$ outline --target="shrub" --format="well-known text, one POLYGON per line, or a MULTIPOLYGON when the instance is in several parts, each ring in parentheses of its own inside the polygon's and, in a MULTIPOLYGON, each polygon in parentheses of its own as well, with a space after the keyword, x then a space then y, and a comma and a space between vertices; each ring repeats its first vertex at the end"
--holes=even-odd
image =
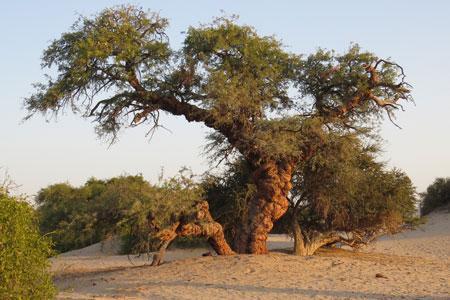
POLYGON ((38 230, 37 219, 31 206, 18 197, 14 197, 8 194, 4 189, 0 188, 0 299, 48 299, 53 298, 55 291, 51 278, 48 272, 48 257, 51 253, 49 239, 40 235, 38 230))
MULTIPOLYGON (((172 218, 177 214, 189 209, 194 201, 201 199, 202 195, 201 187, 192 180, 192 175, 182 171, 178 176, 160 181, 160 183, 155 185, 148 182, 140 175, 134 176, 122 176, 104 180, 90 179, 82 187, 72 187, 66 183, 54 184, 40 190, 36 198, 41 224, 41 230, 52 238, 57 251, 63 252, 87 246, 113 236, 121 236, 122 244, 122 254, 141 253, 156 250, 160 240, 154 238, 153 233, 170 224, 172 218)), ((198 243, 193 240, 179 242, 185 246, 198 243)))
MULTIPOLYGON (((147 198, 135 202, 126 209, 124 215, 117 224, 118 231, 123 238, 122 253, 141 253, 149 251, 156 251, 160 245, 160 241, 155 235, 159 230, 171 225, 178 215, 188 211, 194 202, 202 198, 202 189, 193 179, 193 175, 186 169, 182 169, 177 176, 163 180, 161 179, 158 185, 151 185, 152 189, 147 198)), ((177 246, 188 247, 194 247, 205 244, 200 238, 191 237, 187 237, 176 241, 177 246)))
POLYGON ((425 215, 431 212, 435 209, 445 205, 450 204, 450 178, 437 178, 427 189, 425 193, 422 194, 421 210, 421 214, 425 215))

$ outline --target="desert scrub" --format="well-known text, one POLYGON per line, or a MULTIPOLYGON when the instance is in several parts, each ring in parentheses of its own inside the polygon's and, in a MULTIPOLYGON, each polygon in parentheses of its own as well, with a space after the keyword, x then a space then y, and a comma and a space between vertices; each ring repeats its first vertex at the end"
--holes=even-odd
MULTIPOLYGON (((35 200, 40 223, 41 232, 49 236, 52 240, 54 248, 57 252, 64 252, 85 247, 112 237, 121 237, 121 254, 135 254, 156 251, 161 241, 155 236, 160 229, 170 225, 173 219, 184 213, 188 213, 195 201, 203 198, 201 186, 194 179, 194 175, 187 169, 182 169, 177 176, 169 178, 161 178, 156 185, 144 180, 143 175, 126 175, 103 180, 91 178, 81 187, 73 187, 66 183, 53 184, 40 190, 35 200)), ((194 240, 185 243, 195 244, 194 240)))
POLYGON ((51 246, 48 239, 40 235, 34 210, 31 206, 18 197, 13 197, 0 187, 0 299, 51 299, 55 296, 55 291, 50 274, 48 272, 49 263, 47 258, 51 253, 51 246))
POLYGON ((441 207, 445 207, 446 205, 450 205, 450 177, 446 178, 436 178, 432 184, 428 186, 426 192, 421 194, 422 201, 421 204, 421 214, 422 216, 426 215, 435 210, 441 207))

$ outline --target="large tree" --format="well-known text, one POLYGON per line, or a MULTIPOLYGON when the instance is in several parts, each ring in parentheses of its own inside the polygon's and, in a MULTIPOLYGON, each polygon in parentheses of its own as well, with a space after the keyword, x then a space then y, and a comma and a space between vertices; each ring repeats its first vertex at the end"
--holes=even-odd
POLYGON ((267 253, 266 240, 274 222, 286 212, 289 204, 288 198, 294 166, 313 152, 306 140, 320 139, 320 129, 332 130, 336 127, 354 129, 387 113, 390 118, 394 110, 401 108, 399 101, 410 99, 410 89, 404 78, 403 70, 399 65, 363 51, 355 45, 342 55, 323 50, 306 57, 288 52, 276 38, 258 35, 253 27, 237 24, 234 19, 217 18, 211 24, 188 28, 182 49, 178 50, 171 49, 165 32, 168 21, 156 14, 131 6, 123 6, 104 10, 92 18, 81 17, 70 30, 52 42, 43 55, 43 67, 53 68, 57 75, 46 83, 36 85, 37 91, 24 102, 31 115, 37 112, 57 112, 68 107, 96 121, 98 134, 114 136, 123 127, 147 124, 152 129, 158 128, 160 111, 183 117, 189 122, 199 122, 214 130, 217 137, 216 147, 221 147, 224 157, 236 149, 251 166, 253 180, 257 190, 250 202, 246 219, 241 225, 236 243, 236 251, 243 253, 267 253))
MULTIPOLYGON (((416 193, 411 181, 405 173, 397 169, 387 170, 384 164, 375 160, 380 151, 378 145, 353 133, 341 134, 335 132, 325 134, 320 145, 312 156, 296 164, 292 179, 292 188, 289 194, 289 207, 287 212, 274 226, 277 233, 291 233, 294 238, 294 255, 311 255, 322 246, 343 243, 354 248, 361 247, 381 235, 402 230, 405 224, 410 224, 415 221, 416 203, 416 193)), ((249 165, 240 158, 229 163, 223 173, 218 175, 210 175, 204 180, 203 184, 213 217, 224 226, 226 236, 232 240, 238 229, 237 225, 244 219, 248 208, 248 201, 255 193, 255 185, 251 183, 249 165)))

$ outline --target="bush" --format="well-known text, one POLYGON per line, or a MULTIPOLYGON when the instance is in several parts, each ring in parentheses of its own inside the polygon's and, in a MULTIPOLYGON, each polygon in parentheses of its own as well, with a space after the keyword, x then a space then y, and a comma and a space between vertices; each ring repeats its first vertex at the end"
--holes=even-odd
POLYGON ((48 257, 51 253, 49 240, 39 234, 36 217, 32 207, 22 200, 15 197, 10 196, 4 189, 0 188, 0 299, 50 299, 54 297, 55 291, 51 277, 48 272, 48 257))
MULTIPOLYGON (((202 190, 198 183, 193 181, 193 177, 189 170, 182 169, 177 176, 163 180, 161 179, 158 185, 151 185, 152 189, 147 198, 136 201, 126 209, 124 215, 116 225, 123 240, 122 253, 143 253, 149 251, 156 251, 160 245, 160 239, 154 236, 159 230, 171 225, 178 215, 188 211, 194 202, 202 198, 202 190)), ((191 237, 176 240, 177 246, 188 247, 194 247, 205 244, 199 238, 191 237)))
MULTIPOLYGON (((150 184, 141 176, 121 176, 106 180, 90 179, 82 187, 73 187, 66 183, 54 184, 40 190, 36 198, 41 224, 41 230, 52 238, 57 251, 63 252, 87 246, 101 241, 112 236, 119 236, 122 241, 122 253, 126 254, 135 253, 142 253, 156 250, 160 242, 153 234, 159 229, 169 225, 173 216, 191 207, 193 201, 201 199, 202 195, 201 187, 192 180, 191 175, 181 170, 179 176, 163 180, 157 185, 150 184)), ((198 242, 191 240, 179 242, 184 245, 196 244, 198 242)))
POLYGON ((437 178, 427 189, 427 191, 420 196, 422 196, 421 209, 421 214, 425 215, 433 211, 434 209, 450 204, 450 178, 437 178))

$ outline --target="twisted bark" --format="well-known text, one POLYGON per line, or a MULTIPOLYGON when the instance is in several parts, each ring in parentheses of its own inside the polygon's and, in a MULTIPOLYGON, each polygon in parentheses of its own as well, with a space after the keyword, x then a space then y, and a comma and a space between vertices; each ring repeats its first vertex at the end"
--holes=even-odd
POLYGON ((175 222, 168 228, 162 230, 158 233, 158 237, 161 241, 161 245, 158 253, 153 256, 152 266, 160 265, 163 261, 166 250, 172 241, 178 237, 192 236, 203 237, 207 238, 208 242, 218 255, 231 255, 235 254, 225 239, 222 226, 218 223, 214 221, 209 211, 209 204, 205 201, 201 201, 193 204, 193 212, 186 214, 181 214, 176 222, 175 222))
POLYGON ((331 244, 336 242, 341 241, 342 238, 336 233, 319 234, 310 238, 303 234, 300 226, 297 220, 294 220, 292 224, 293 228, 294 241, 294 245, 293 254, 299 256, 309 256, 314 254, 317 250, 323 246, 331 244))
POLYGON ((360 231, 356 230, 348 232, 344 231, 334 231, 318 232, 316 231, 308 233, 303 232, 299 223, 297 214, 294 212, 291 222, 292 229, 294 240, 294 245, 293 254, 300 256, 308 256, 312 255, 320 248, 327 245, 331 245, 337 243, 341 243, 356 249, 368 244, 381 235, 387 232, 386 230, 380 227, 375 229, 366 231, 362 230, 360 231))
POLYGON ((285 162, 280 162, 270 161, 261 165, 252 173, 253 181, 256 185, 257 191, 250 201, 248 215, 236 239, 235 244, 237 252, 241 253, 264 254, 268 253, 266 242, 268 234, 271 230, 275 221, 277 220, 287 211, 289 203, 287 197, 289 192, 292 187, 291 182, 291 178, 293 170, 292 164, 285 162))

